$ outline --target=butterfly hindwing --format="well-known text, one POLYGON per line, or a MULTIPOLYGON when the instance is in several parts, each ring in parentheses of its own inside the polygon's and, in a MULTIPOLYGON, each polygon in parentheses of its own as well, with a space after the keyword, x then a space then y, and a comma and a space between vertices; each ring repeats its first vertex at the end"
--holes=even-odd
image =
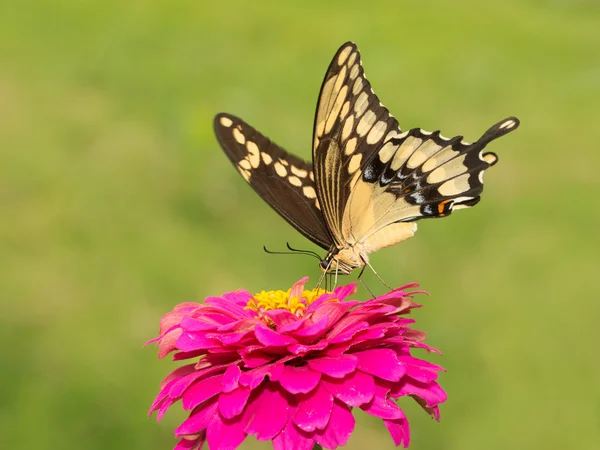
POLYGON ((306 237, 323 248, 329 249, 332 241, 320 210, 315 187, 312 164, 290 154, 237 117, 227 114, 218 114, 214 121, 215 133, 222 148, 241 175, 266 202, 293 226, 306 237))

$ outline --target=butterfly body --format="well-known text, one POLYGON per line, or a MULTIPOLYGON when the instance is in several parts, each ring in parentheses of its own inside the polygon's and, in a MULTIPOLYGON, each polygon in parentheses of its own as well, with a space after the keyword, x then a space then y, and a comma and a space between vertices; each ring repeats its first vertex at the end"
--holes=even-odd
POLYGON ((475 143, 466 142, 461 136, 446 139, 439 131, 429 132, 416 128, 402 132, 397 121, 380 102, 364 75, 358 50, 354 44, 346 43, 339 49, 329 67, 322 85, 315 117, 312 164, 290 154, 240 119, 228 114, 218 114, 215 119, 215 131, 222 148, 243 177, 267 203, 302 234, 328 252, 320 266, 325 272, 348 273, 369 263, 369 254, 407 239, 417 231, 416 221, 425 218, 447 217, 455 210, 474 206, 479 201, 483 188, 483 172, 497 162, 497 155, 483 151, 487 143, 519 127, 518 119, 510 117, 489 128, 475 143))

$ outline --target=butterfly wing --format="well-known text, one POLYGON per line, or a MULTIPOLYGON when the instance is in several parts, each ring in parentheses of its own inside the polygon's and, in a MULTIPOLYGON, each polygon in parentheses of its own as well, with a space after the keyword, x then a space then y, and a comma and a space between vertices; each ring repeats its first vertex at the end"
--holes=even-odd
POLYGON ((296 229, 311 241, 325 249, 329 249, 333 243, 320 209, 314 181, 313 169, 311 164, 287 152, 240 119, 228 114, 218 114, 214 121, 214 128, 218 141, 226 154, 242 176, 267 203, 296 229))
POLYGON ((342 231, 342 220, 345 207, 351 192, 354 176, 381 145, 385 141, 401 133, 397 121, 381 103, 373 91, 364 73, 358 49, 353 43, 349 42, 341 46, 327 70, 320 92, 315 118, 313 140, 313 161, 318 195, 329 230, 339 248, 348 240, 342 231))
POLYGON ((510 117, 492 126, 474 143, 468 143, 460 136, 449 139, 442 136, 438 131, 431 133, 418 129, 408 131, 384 144, 371 159, 353 185, 344 213, 344 235, 360 236, 359 241, 363 242, 367 251, 375 251, 379 248, 393 244, 403 236, 391 232, 386 228, 392 224, 415 221, 424 218, 446 217, 455 210, 471 207, 478 203, 483 190, 483 173, 499 159, 493 152, 483 153, 487 144, 517 128, 519 124, 518 118, 510 117))
POLYGON ((491 127, 478 141, 472 144, 465 142, 460 135, 448 140, 437 131, 432 133, 419 129, 402 132, 396 120, 382 104, 374 93, 364 74, 357 46, 347 42, 338 51, 330 65, 323 83, 316 113, 313 144, 313 158, 317 192, 329 230, 338 248, 360 244, 367 253, 411 237, 416 229, 416 224, 408 223, 422 218, 447 216, 454 210, 475 205, 479 200, 483 187, 483 172, 498 160, 494 153, 483 153, 484 147, 493 140, 517 128, 520 122, 515 118, 508 118, 491 127))

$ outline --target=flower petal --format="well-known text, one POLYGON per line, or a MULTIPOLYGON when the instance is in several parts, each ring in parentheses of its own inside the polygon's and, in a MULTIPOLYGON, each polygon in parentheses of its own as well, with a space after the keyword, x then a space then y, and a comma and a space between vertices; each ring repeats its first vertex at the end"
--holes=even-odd
POLYGON ((357 358, 352 355, 341 355, 338 357, 326 357, 316 358, 308 360, 308 364, 311 369, 334 378, 342 378, 350 373, 355 371, 357 366, 357 358))
POLYGON ((173 450, 200 450, 205 442, 206 434, 205 432, 200 432, 199 435, 191 439, 186 438, 188 437, 183 437, 174 448, 173 450))
POLYGON ((416 395, 425 401, 428 407, 433 407, 443 402, 447 399, 447 395, 443 389, 435 382, 429 384, 421 383, 407 379, 406 380, 399 389, 394 389, 391 395, 395 397, 407 395, 416 395))
POLYGON ((398 381, 405 373, 405 368, 400 364, 394 351, 390 349, 381 348, 378 348, 354 353, 354 354, 358 359, 358 369, 362 371, 386 380, 393 381, 398 381))
POLYGON ((283 428, 287 424, 289 417, 290 407, 284 393, 279 389, 275 383, 268 383, 257 395, 255 399, 248 404, 249 420, 244 431, 248 434, 256 435, 256 439, 265 441, 273 439, 283 428))
POLYGON ((312 320, 310 320, 303 322, 303 326, 297 330, 293 332, 293 335, 304 338, 314 338, 323 335, 325 331, 329 328, 329 317, 326 316, 315 322, 312 320))
POLYGON ((301 298, 304 289, 304 285, 308 282, 309 277, 304 277, 294 284, 290 290, 289 298, 291 299, 295 297, 301 298))
POLYGON ((262 325, 258 325, 253 332, 260 343, 266 346, 274 347, 278 347, 285 346, 297 343, 296 339, 289 336, 283 335, 278 332, 266 327, 262 325))
POLYGON ((243 373, 240 377, 240 384, 251 387, 249 389, 256 389, 268 375, 271 380, 275 381, 279 380, 284 369, 284 363, 294 358, 292 357, 286 357, 274 363, 255 368, 243 373))
POLYGON ((377 385, 375 387, 375 393, 371 402, 361 406, 361 409, 367 413, 373 416, 385 419, 397 419, 405 417, 404 413, 394 401, 388 398, 389 387, 377 385))
POLYGON ((405 367, 406 371, 406 375, 422 383, 430 383, 438 378, 438 371, 443 371, 444 369, 440 366, 428 362, 411 356, 399 356, 398 359, 405 367))
POLYGON ((182 405, 185 410, 189 410, 195 408, 195 407, 221 392, 222 388, 222 381, 223 375, 219 374, 202 380, 194 384, 185 391, 182 396, 182 405))
POLYGON ((326 427, 331 415, 333 404, 333 396, 326 390, 322 386, 318 386, 313 392, 300 398, 298 407, 293 417, 293 421, 302 431, 311 432, 317 429, 323 429, 326 427))
POLYGON ((278 331, 282 332, 281 327, 297 322, 299 319, 297 316, 286 310, 270 310, 263 312, 263 315, 271 319, 276 326, 278 331))
POLYGON ((243 442, 247 435, 244 431, 245 425, 244 421, 237 419, 223 419, 220 414, 215 414, 215 418, 207 429, 207 442, 210 449, 228 449, 232 450, 235 449, 243 442))
POLYGON ((284 389, 290 393, 293 394, 307 393, 313 390, 317 385, 321 377, 321 374, 310 369, 307 365, 299 366, 285 365, 280 377, 279 382, 284 389))
POLYGON ((233 364, 228 366, 224 374, 222 381, 223 392, 230 392, 236 388, 237 388, 239 383, 239 379, 241 375, 241 370, 237 364, 233 364))
POLYGON ((284 428, 272 441, 274 450, 312 450, 314 444, 314 440, 306 434, 297 429, 293 424, 291 420, 287 424, 284 428))
POLYGON ((341 379, 324 378, 321 383, 334 397, 349 406, 357 407, 369 402, 372 400, 375 392, 375 385, 373 376, 357 371, 341 379))
POLYGON ((241 385, 240 387, 230 392, 222 393, 219 397, 219 410, 225 419, 231 419, 242 413, 251 392, 249 388, 241 385))
POLYGON ((214 418, 218 415, 216 398, 215 399, 191 414, 179 427, 175 429, 175 435, 178 437, 195 434, 204 430, 211 425, 214 418))
POLYGON ((388 420, 384 419, 384 423, 390 434, 396 446, 403 445, 406 449, 409 445, 410 441, 410 433, 409 424, 405 417, 404 418, 392 420, 388 420))
POLYGON ((328 346, 328 342, 325 340, 321 340, 313 345, 294 344, 287 347, 287 349, 291 354, 296 355, 304 355, 312 351, 324 350, 328 346))
POLYGON ((320 444, 323 447, 329 449, 334 449, 340 446, 344 446, 350 437, 354 429, 355 424, 355 420, 349 407, 335 400, 334 402, 330 419, 325 430, 316 430, 314 437, 316 442, 320 444))

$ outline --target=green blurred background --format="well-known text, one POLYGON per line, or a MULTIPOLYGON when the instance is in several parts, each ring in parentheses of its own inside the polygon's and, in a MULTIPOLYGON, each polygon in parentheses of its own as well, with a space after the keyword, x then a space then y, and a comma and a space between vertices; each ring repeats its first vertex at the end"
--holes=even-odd
MULTIPOLYGON (((283 249, 286 242, 314 249, 254 194, 219 149, 212 132, 212 115, 223 110, 239 115, 293 152, 309 158, 316 96, 325 70, 338 46, 350 39, 359 45, 370 82, 404 128, 418 126, 474 140, 494 122, 514 114, 522 120, 521 129, 489 147, 500 154, 500 163, 488 172, 482 204, 445 221, 423 221, 415 238, 371 258, 386 282, 396 285, 418 280, 431 294, 416 315, 419 327, 429 332, 429 343, 442 349, 445 355, 429 357, 449 370, 440 378, 449 395, 438 424, 408 402, 402 402, 411 418, 414 449, 600 449, 599 267, 600 7, 597 1, 455 1, 305 2, 184 1, 6 1, 0 2, 0 326, 1 348, 0 447, 15 449, 172 449, 172 430, 184 415, 174 409, 160 425, 145 416, 160 381, 173 365, 142 344, 156 335, 160 316, 176 304, 235 289, 287 288, 302 275, 319 276, 314 259, 268 256, 261 246, 283 249)), ((382 424, 360 413, 360 423, 347 449, 394 447, 382 424)), ((365 274, 369 287, 384 292, 372 274, 365 274)), ((243 448, 269 448, 250 439, 243 448)))

